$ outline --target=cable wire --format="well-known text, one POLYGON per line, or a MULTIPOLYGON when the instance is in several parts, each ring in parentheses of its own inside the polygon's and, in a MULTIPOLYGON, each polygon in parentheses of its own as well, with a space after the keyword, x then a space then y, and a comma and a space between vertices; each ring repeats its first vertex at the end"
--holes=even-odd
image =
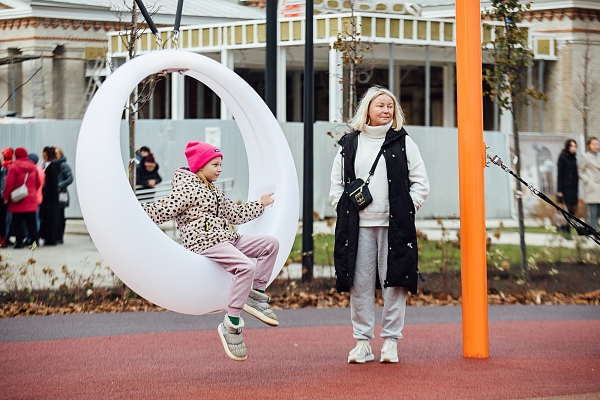
POLYGON ((527 187, 531 191, 543 200, 554 207, 557 211, 561 213, 569 224, 574 227, 578 235, 583 236, 587 236, 600 246, 600 231, 593 228, 556 204, 550 198, 517 175, 504 164, 498 155, 488 153, 486 156, 492 163, 498 166, 506 172, 511 175, 527 187))

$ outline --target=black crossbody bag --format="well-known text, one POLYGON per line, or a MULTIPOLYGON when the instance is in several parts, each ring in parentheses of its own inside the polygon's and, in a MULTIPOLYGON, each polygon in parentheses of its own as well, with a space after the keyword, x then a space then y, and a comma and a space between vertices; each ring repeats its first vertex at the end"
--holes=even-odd
POLYGON ((379 159, 383 152, 381 148, 370 170, 369 175, 366 182, 359 178, 355 180, 347 185, 346 190, 349 195, 350 200, 357 210, 361 210, 365 209, 373 200, 372 196, 368 187, 369 182, 371 177, 374 173, 379 159))

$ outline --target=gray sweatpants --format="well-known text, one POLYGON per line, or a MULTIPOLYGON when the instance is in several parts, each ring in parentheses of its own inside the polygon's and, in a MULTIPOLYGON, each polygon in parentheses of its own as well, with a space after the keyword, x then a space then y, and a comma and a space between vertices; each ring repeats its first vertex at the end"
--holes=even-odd
POLYGON ((360 340, 374 339, 375 310, 374 305, 376 270, 378 270, 384 300, 381 337, 387 339, 401 339, 404 323, 407 289, 403 287, 394 287, 382 288, 386 277, 388 252, 388 227, 360 227, 359 232, 357 254, 353 285, 350 290, 351 310, 351 316, 354 332, 353 337, 360 340))

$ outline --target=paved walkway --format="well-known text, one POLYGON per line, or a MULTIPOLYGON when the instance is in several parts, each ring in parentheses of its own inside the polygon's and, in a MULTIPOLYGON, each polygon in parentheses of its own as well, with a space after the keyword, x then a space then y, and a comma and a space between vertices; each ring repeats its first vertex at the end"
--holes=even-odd
MULTIPOLYGON (((34 251, 27 249, 17 249, 9 248, 0 250, 0 254, 5 257, 16 266, 28 266, 33 287, 43 288, 48 286, 49 276, 43 273, 44 268, 49 267, 62 279, 64 275, 62 271, 64 265, 74 278, 85 278, 95 274, 97 286, 113 286, 115 278, 103 262, 103 258, 99 253, 90 238, 83 220, 68 220, 64 245, 41 247, 34 251), (36 261, 32 265, 29 261, 36 261)), ((556 234, 526 233, 526 241, 527 245, 574 247, 574 241, 568 241, 556 234)), ((427 235, 430 240, 439 240, 442 236, 442 228, 436 220, 417 220, 417 228, 427 235)), ((519 244, 519 235, 515 232, 503 232, 498 240, 490 234, 493 243, 512 244, 519 244)), ((456 219, 442 221, 447 231, 446 235, 449 240, 455 240, 460 221, 456 219)), ((300 264, 292 264, 284 270, 282 277, 295 279, 300 278, 302 268, 300 264)), ((334 226, 328 226, 325 221, 317 221, 313 227, 314 233, 334 233, 334 226)), ((330 277, 334 276, 333 268, 326 266, 315 266, 314 272, 315 276, 330 277)), ((173 223, 169 222, 161 226, 167 235, 177 238, 173 223)), ((502 220, 505 228, 513 228, 518 226, 517 221, 509 220, 502 220)), ((497 228, 501 220, 488 220, 486 223, 489 228, 497 228)), ((598 246, 589 239, 580 239, 586 245, 592 247, 598 246)), ((301 233, 301 223, 297 232, 301 233)), ((5 288, 0 281, 0 289, 5 288)))
MULTIPOLYGON (((104 314, 13 318, 0 320, 0 399, 282 399, 519 399, 588 400, 600 398, 600 314, 597 306, 491 306, 490 310, 489 337, 489 359, 467 359, 462 356, 461 307, 408 307, 403 339, 398 343, 400 363, 383 365, 376 361, 363 365, 349 365, 346 361, 348 351, 354 346, 349 309, 318 309, 278 310, 281 327, 271 329, 244 313, 247 325, 244 334, 249 351, 249 359, 241 364, 226 358, 216 331, 223 315, 189 316, 168 312, 104 314)), ((372 342, 376 360, 383 340, 377 336, 372 342)))

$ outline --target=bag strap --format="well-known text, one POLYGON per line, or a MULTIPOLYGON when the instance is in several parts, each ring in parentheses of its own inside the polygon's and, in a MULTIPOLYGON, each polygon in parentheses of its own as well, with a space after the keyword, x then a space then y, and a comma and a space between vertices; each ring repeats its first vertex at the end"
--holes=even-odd
POLYGON ((379 152, 369 172, 369 175, 365 183, 367 185, 369 184, 371 176, 373 176, 380 157, 381 157, 382 154, 384 150, 383 151, 383 147, 381 147, 379 152))
POLYGON ((25 177, 23 185, 26 185, 26 182, 28 178, 28 172, 27 172, 25 177))

